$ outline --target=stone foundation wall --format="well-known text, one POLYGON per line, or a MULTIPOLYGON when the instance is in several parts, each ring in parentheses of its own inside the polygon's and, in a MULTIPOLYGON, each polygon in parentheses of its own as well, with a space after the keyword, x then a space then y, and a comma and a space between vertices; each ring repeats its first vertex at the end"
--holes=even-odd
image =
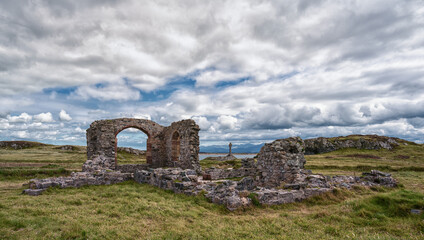
POLYGON ((147 164, 127 164, 125 165, 118 165, 116 168, 116 170, 121 172, 124 173, 134 173, 138 170, 146 170, 151 167, 147 164))
POLYGON ((254 168, 248 168, 230 169, 226 169, 208 168, 210 169, 206 169, 202 172, 204 181, 205 180, 210 180, 227 179, 244 177, 251 176, 255 176, 256 174, 256 169, 254 168))
POLYGON ((234 181, 225 181, 219 184, 208 181, 201 181, 200 182, 195 170, 183 170, 179 168, 163 169, 158 169, 151 169, 147 171, 137 171, 134 175, 134 180, 139 183, 145 183, 156 186, 163 189, 171 190, 177 193, 183 193, 189 195, 196 195, 202 192, 208 198, 214 203, 225 205, 229 210, 234 210, 243 206, 248 206, 251 202, 246 196, 242 196, 240 188, 247 185, 245 184, 240 185, 234 181))
POLYGON ((24 190, 24 193, 31 195, 39 195, 45 190, 50 187, 57 187, 64 188, 75 187, 79 187, 87 185, 106 185, 113 184, 125 181, 132 179, 132 174, 128 173, 114 172, 100 172, 96 173, 82 172, 73 172, 70 177, 56 177, 44 179, 36 179, 30 180, 29 185, 29 189, 24 190))
POLYGON ((201 189, 196 190, 196 186, 198 185, 198 177, 196 171, 190 169, 184 170, 180 168, 171 168, 167 169, 157 168, 158 169, 153 169, 136 171, 134 175, 134 180, 139 183, 145 183, 162 188, 163 189, 172 190, 177 193, 185 193, 189 195, 194 195, 198 193, 201 189))
POLYGON ((355 185, 362 186, 377 186, 396 187, 397 183, 389 174, 373 170, 369 173, 364 173, 361 177, 343 176, 326 177, 321 175, 306 175, 297 182, 288 184, 281 189, 270 188, 266 188, 258 186, 252 177, 246 177, 239 181, 226 180, 219 183, 200 180, 195 171, 189 169, 183 170, 179 168, 162 169, 153 169, 137 171, 134 175, 134 180, 139 183, 145 183, 176 192, 191 195, 195 195, 202 193, 214 203, 225 205, 229 210, 234 210, 251 204, 252 200, 248 197, 250 193, 253 193, 261 204, 268 205, 272 205, 296 202, 327 192, 331 191, 336 188, 350 188, 355 185))

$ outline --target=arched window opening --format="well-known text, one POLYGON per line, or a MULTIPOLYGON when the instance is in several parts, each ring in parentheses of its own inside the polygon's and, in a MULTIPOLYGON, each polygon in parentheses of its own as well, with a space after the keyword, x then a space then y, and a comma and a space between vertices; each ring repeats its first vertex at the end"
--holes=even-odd
POLYGON ((171 158, 173 162, 179 161, 180 153, 180 136, 178 132, 174 132, 172 136, 172 149, 171 158))
POLYGON ((149 140, 148 135, 139 129, 130 127, 125 129, 121 131, 116 135, 116 139, 115 160, 117 165, 132 164, 140 164, 148 162, 149 151, 149 140))

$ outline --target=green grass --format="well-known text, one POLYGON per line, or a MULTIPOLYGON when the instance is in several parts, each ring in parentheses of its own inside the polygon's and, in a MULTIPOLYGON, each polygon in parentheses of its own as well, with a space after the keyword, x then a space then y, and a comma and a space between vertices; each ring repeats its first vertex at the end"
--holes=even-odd
POLYGON ((65 176, 70 175, 71 171, 67 170, 63 168, 53 169, 25 169, 19 168, 17 169, 0 169, 0 177, 5 180, 10 179, 27 179, 28 177, 33 178, 44 178, 56 176, 65 176))
POLYGON ((122 165, 123 164, 141 164, 146 163, 146 156, 144 155, 136 156, 138 155, 133 154, 123 151, 118 151, 117 156, 117 158, 118 164, 122 165))
MULTIPOLYGON (((74 151, 64 151, 51 146, 44 146, 20 150, 0 149, 0 239, 251 239, 424 239, 424 214, 419 215, 411 214, 410 209, 424 209, 424 173, 420 170, 424 164, 424 150, 422 145, 403 145, 392 151, 365 151, 353 149, 347 149, 325 154, 306 156, 307 160, 306 168, 313 168, 313 172, 332 175, 345 174, 359 175, 364 169, 379 167, 386 168, 398 179, 403 187, 395 189, 377 188, 372 189, 357 187, 351 190, 337 190, 297 203, 269 207, 260 205, 253 194, 248 196, 255 204, 250 207, 230 212, 222 206, 211 203, 202 196, 193 197, 174 193, 151 186, 130 181, 114 185, 63 189, 53 188, 36 197, 22 195, 23 183, 34 177, 60 176, 66 171, 80 170, 86 157, 84 147, 74 151), (402 155, 410 158, 396 157, 402 155)), ((127 163, 139 163, 141 157, 127 156, 123 153, 127 163)), ((233 167, 240 163, 240 160, 223 164, 218 167, 233 167)), ((202 166, 212 166, 217 163, 204 162, 202 166)), ((123 159, 118 159, 118 163, 122 164, 123 159)))

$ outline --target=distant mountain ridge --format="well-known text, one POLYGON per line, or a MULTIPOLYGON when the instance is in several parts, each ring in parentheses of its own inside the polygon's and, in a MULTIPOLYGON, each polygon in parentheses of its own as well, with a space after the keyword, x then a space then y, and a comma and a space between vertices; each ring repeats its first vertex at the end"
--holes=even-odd
MULTIPOLYGON (((232 147, 232 153, 258 153, 263 145, 264 145, 264 143, 262 144, 233 144, 232 147)), ((200 146, 200 153, 228 153, 229 149, 228 145, 213 145, 209 146, 200 146)))

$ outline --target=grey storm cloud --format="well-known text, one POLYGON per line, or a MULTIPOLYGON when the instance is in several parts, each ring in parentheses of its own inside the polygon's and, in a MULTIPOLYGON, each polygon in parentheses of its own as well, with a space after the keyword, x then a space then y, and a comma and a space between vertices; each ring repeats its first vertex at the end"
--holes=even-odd
POLYGON ((72 120, 51 122, 51 136, 69 136, 74 129, 82 129, 95 119, 138 115, 151 117, 155 121, 164 124, 184 118, 201 120, 203 139, 252 139, 256 136, 261 139, 295 135, 309 136, 357 133, 375 133, 399 135, 422 141, 424 110, 424 6, 421 0, 332 1, 328 0, 312 1, 237 1, 144 1, 126 0, 52 1, 32 0, 25 1, 3 0, 0 4, 0 116, 4 136, 39 136, 37 131, 45 127, 46 123, 19 125, 9 121, 27 113, 32 116, 51 112, 54 121, 62 110, 71 116, 72 120), (152 99, 148 97, 162 91, 166 92, 162 98, 152 99), (180 79, 194 81, 188 86, 184 81, 176 87, 180 79), (59 90, 69 88, 68 94, 59 90))

